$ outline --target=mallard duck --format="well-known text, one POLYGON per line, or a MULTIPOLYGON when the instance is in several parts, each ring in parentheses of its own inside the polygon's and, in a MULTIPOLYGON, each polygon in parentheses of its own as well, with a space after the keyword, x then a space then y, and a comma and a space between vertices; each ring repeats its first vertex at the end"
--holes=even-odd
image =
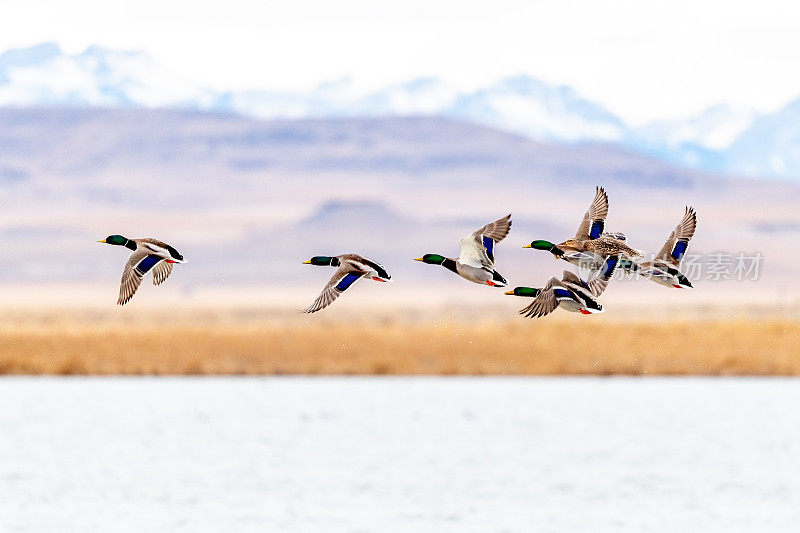
POLYGON ((363 277, 380 282, 391 282, 391 277, 383 266, 372 260, 356 254, 344 254, 336 256, 315 256, 302 263, 318 266, 331 266, 337 269, 316 300, 303 312, 308 313, 314 313, 330 305, 340 295, 355 282, 363 277))
POLYGON ((534 298, 533 302, 518 312, 527 317, 541 317, 547 315, 559 307, 571 312, 579 312, 583 314, 595 314, 604 312, 603 306, 596 301, 598 294, 594 294, 589 285, 572 272, 564 270, 561 281, 555 277, 551 278, 543 288, 518 287, 504 294, 510 295, 521 296, 534 298))
POLYGON ((556 245, 546 240, 535 240, 522 248, 530 248, 539 250, 548 251, 554 256, 554 259, 560 259, 582 268, 593 270, 598 270, 603 263, 603 258, 597 254, 592 252, 578 251, 571 251, 568 253, 561 249, 556 245))
POLYGON ((97 242, 126 247, 132 251, 123 272, 117 305, 123 305, 131 299, 139 287, 144 276, 152 269, 153 283, 157 286, 164 282, 171 273, 175 263, 186 263, 184 257, 173 247, 161 241, 152 238, 128 239, 120 235, 111 235, 106 238, 97 242))
POLYGON ((604 258, 610 256, 623 256, 633 259, 643 257, 643 252, 632 248, 625 242, 624 234, 604 232, 605 222, 609 206, 607 194, 602 187, 597 187, 595 197, 584 217, 573 239, 569 239, 557 245, 560 250, 566 254, 572 254, 576 252, 591 252, 599 255, 604 258))
POLYGON ((496 287, 503 287, 507 285, 507 280, 494 269, 494 251, 495 245, 504 239, 509 231, 512 223, 510 214, 471 233, 460 240, 460 256, 456 259, 448 258, 442 255, 430 253, 414 260, 430 264, 440 265, 466 279, 475 283, 488 285, 496 287))
POLYGON ((687 206, 680 222, 672 232, 659 252, 653 260, 641 262, 624 261, 620 263, 620 268, 635 272, 655 282, 668 287, 680 288, 694 288, 691 283, 679 269, 683 257, 687 251, 689 242, 695 233, 697 222, 696 213, 692 207, 687 206))

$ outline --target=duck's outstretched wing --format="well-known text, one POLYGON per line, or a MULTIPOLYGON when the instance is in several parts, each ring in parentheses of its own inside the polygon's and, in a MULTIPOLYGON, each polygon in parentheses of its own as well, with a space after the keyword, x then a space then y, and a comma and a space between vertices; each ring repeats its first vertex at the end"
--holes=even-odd
POLYGON ((577 231, 575 237, 578 241, 594 239, 598 238, 604 232, 605 222, 608 212, 609 204, 607 195, 603 187, 596 187, 596 194, 577 231))
POLYGON ((558 303, 554 289, 561 282, 556 278, 552 276, 545 286, 535 298, 531 304, 519 311, 519 314, 529 317, 541 317, 551 313, 558 307, 558 303))
POLYGON ((173 269, 173 263, 169 263, 164 260, 156 265, 153 269, 153 283, 157 286, 164 282, 168 278, 171 273, 173 269))
POLYGON ((697 221, 696 214, 692 207, 686 207, 684 215, 679 223, 673 231, 656 257, 656 259, 671 263, 678 267, 688 247, 689 242, 695 233, 697 221))
POLYGON ((484 268, 493 269, 494 261, 494 249, 495 245, 506 237, 512 224, 511 218, 511 214, 486 225, 461 239, 460 243, 460 249, 459 262, 463 264, 477 268, 484 268))
POLYGON ((613 276, 620 261, 619 256, 613 255, 607 257, 600 270, 596 274, 588 283, 589 288, 592 294, 595 298, 601 295, 606 289, 613 276))
POLYGON ((144 248, 139 248, 131 254, 128 261, 125 265, 120 285, 120 290, 117 305, 123 305, 131 299, 139 287, 144 276, 148 272, 163 261, 163 257, 150 253, 150 251, 144 248))
POLYGON ((335 300, 348 288, 365 274, 365 272, 355 270, 346 263, 343 263, 337 270, 320 294, 316 299, 308 308, 303 311, 305 313, 313 313, 325 308, 335 300))
POLYGON ((512 223, 511 218, 511 214, 509 214, 504 217, 488 224, 477 230, 473 233, 482 235, 491 239, 496 243, 502 241, 507 235, 510 230, 512 223))
POLYGON ((562 277, 561 281, 567 283, 574 285, 578 289, 585 289, 589 290, 589 285, 573 272, 567 270, 563 270, 562 277))

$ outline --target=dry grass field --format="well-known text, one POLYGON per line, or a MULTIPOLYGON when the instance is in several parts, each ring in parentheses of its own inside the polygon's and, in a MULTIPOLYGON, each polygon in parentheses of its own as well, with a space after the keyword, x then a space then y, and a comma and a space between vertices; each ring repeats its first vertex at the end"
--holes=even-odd
POLYGON ((344 313, 306 317, 288 310, 231 309, 223 312, 189 309, 118 316, 104 311, 33 311, 0 313, 0 374, 104 375, 115 374, 196 375, 350 374, 524 375, 800 375, 800 324, 792 314, 753 314, 731 318, 692 316, 678 321, 655 317, 620 320, 605 316, 585 317, 562 313, 541 320, 527 320, 503 313, 484 313, 476 320, 457 315, 437 319, 436 313, 399 313, 374 317, 344 313))

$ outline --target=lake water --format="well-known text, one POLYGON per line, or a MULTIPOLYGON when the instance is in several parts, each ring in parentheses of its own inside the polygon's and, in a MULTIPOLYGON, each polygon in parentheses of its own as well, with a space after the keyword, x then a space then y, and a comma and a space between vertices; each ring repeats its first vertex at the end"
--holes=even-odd
POLYGON ((0 380, 0 531, 115 531, 433 532, 776 531, 800 531, 800 381, 787 379, 449 378, 5 378, 0 380))

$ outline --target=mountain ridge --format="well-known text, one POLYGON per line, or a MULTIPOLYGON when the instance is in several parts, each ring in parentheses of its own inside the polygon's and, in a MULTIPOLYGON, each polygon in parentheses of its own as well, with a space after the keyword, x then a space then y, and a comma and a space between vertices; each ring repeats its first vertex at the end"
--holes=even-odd
POLYGON ((109 286, 116 286, 125 255, 95 242, 111 234, 159 238, 174 245, 190 260, 176 284, 280 282, 309 275, 299 262, 313 255, 354 251, 388 262, 415 283, 439 282, 457 287, 462 281, 446 272, 411 261, 427 251, 458 255, 458 238, 511 211, 515 226, 498 253, 507 279, 535 280, 554 269, 553 257, 521 248, 535 238, 554 240, 571 237, 598 185, 606 187, 611 200, 608 229, 625 232, 636 248, 660 247, 689 203, 698 210, 701 226, 692 242, 692 251, 759 251, 769 258, 771 279, 798 275, 784 239, 766 238, 778 232, 791 239, 799 225, 800 184, 781 180, 736 178, 688 170, 610 143, 551 144, 469 122, 434 116, 259 121, 236 115, 180 110, 73 108, 0 109, 0 206, 0 246, 9 252, 0 256, 0 282, 45 282, 95 280, 99 271, 109 286))
POLYGON ((609 142, 689 168, 755 176, 769 176, 800 179, 800 158, 793 147, 800 141, 800 129, 796 128, 800 98, 767 115, 719 104, 685 120, 658 121, 634 128, 599 103, 584 97, 567 85, 555 86, 524 74, 510 76, 470 91, 459 91, 437 78, 423 77, 369 91, 359 91, 348 78, 322 83, 307 92, 262 90, 216 91, 175 76, 143 52, 114 50, 94 44, 78 54, 65 54, 56 43, 44 43, 26 48, 8 50, 0 54, 0 106, 60 106, 172 108, 236 114, 262 119, 284 119, 436 115, 469 121, 521 134, 534 140, 566 143, 609 142))

